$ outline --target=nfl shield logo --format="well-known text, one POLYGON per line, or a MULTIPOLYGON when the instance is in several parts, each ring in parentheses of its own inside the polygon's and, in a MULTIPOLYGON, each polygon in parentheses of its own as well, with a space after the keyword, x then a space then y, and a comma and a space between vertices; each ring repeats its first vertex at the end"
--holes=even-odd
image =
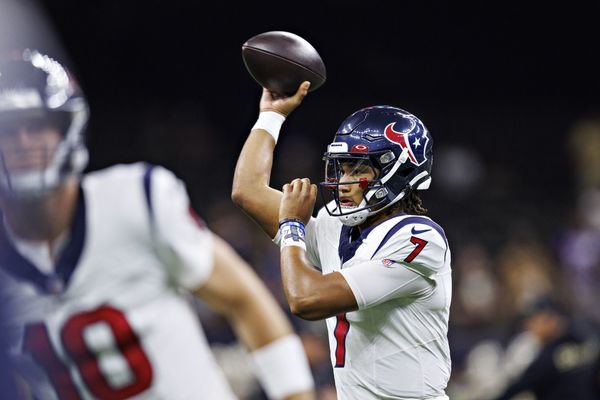
POLYGON ((396 262, 393 261, 393 260, 388 259, 384 259, 383 258, 382 263, 385 267, 389 267, 396 262))

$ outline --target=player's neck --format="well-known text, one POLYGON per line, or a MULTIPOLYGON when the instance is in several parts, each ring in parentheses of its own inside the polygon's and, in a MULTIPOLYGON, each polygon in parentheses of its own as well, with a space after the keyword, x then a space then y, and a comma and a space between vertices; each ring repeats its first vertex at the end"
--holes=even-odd
POLYGON ((392 217, 401 213, 403 208, 398 204, 396 204, 391 207, 378 213, 367 218, 364 223, 358 226, 359 230, 361 231, 365 229, 370 228, 392 217))
POLYGON ((77 182, 73 181, 65 184, 49 192, 42 197, 34 199, 24 199, 2 198, 1 205, 4 216, 4 222, 15 236, 21 239, 33 241, 47 241, 50 245, 69 230, 76 206, 79 191, 77 182))
POLYGON ((385 220, 389 218, 389 217, 390 216, 385 213, 382 213, 369 217, 365 220, 365 222, 358 226, 358 227, 361 232, 365 229, 370 228, 377 225, 385 220))

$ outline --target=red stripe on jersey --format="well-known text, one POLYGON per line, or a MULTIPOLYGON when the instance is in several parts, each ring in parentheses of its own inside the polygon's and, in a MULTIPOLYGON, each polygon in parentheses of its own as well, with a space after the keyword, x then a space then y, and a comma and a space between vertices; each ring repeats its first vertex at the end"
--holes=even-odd
POLYGON ((346 313, 335 316, 337 320, 336 326, 334 330, 334 335, 337 344, 335 353, 336 359, 335 367, 340 368, 345 366, 346 347, 345 345, 346 337, 349 331, 350 325, 346 318, 346 313))

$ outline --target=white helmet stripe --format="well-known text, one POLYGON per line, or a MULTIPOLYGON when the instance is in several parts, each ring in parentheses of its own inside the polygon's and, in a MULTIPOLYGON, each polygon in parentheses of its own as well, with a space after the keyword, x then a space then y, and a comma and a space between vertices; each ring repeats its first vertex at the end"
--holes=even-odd
POLYGON ((422 172, 415 176, 409 183, 410 186, 413 187, 421 180, 429 175, 427 171, 422 171, 422 172))
POLYGON ((398 159, 390 171, 384 176, 380 179, 383 184, 387 183, 387 182, 390 178, 394 176, 394 175, 399 168, 408 158, 408 148, 404 148, 398 159))
POLYGON ((328 147, 327 152, 332 153, 347 153, 348 151, 348 144, 344 142, 334 142, 328 145, 328 147))

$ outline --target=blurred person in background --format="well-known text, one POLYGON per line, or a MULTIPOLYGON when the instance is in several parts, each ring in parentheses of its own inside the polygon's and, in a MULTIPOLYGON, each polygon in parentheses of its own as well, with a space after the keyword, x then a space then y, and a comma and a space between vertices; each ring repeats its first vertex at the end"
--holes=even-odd
POLYGON ((474 345, 469 353, 461 376, 453 381, 450 392, 454 400, 509 400, 513 399, 550 400, 566 399, 589 400, 598 398, 600 384, 598 372, 600 345, 598 331, 581 319, 556 300, 552 294, 537 297, 514 317, 517 329, 504 346, 494 339, 485 339, 474 345))
POLYGON ((494 270, 491 256, 485 247, 480 243, 472 241, 457 247, 453 254, 453 296, 450 320, 449 338, 452 352, 453 373, 449 386, 449 396, 453 398, 451 392, 454 386, 454 382, 461 382, 465 361, 474 344, 484 339, 497 336, 500 330, 498 326, 503 322, 498 308, 501 292, 499 282, 494 270))
POLYGON ((498 321, 497 308, 498 310, 499 288, 498 279, 494 272, 491 257, 485 247, 479 243, 470 243, 459 248, 458 253, 454 258, 453 265, 454 297, 450 322, 456 327, 460 327, 466 330, 473 330, 490 325, 498 321))
MULTIPOLYGON (((471 324, 469 329, 455 325, 455 339, 462 343, 463 353, 455 371, 459 373, 452 379, 451 392, 456 399, 487 399, 499 394, 508 382, 516 378, 528 365, 540 349, 540 342, 531 332, 515 327, 517 317, 521 315, 540 299, 555 293, 563 293, 559 271, 548 250, 531 236, 523 236, 518 240, 509 240, 501 247, 488 267, 494 268, 494 274, 487 274, 488 283, 478 280, 478 290, 471 289, 467 292, 475 295, 485 288, 496 287, 493 301, 488 300, 488 319, 483 320, 478 332, 473 330, 478 326, 471 324)), ((470 275, 478 270, 473 268, 473 263, 485 268, 485 261, 480 261, 482 249, 474 251, 462 248, 455 262, 457 270, 470 275)), ((456 292, 467 291, 462 287, 481 273, 474 276, 460 275, 461 281, 458 285, 456 292)), ((458 300, 464 300, 466 310, 473 309, 467 302, 477 302, 475 297, 458 296, 458 300)), ((488 297, 480 295, 484 300, 488 297)))
POLYGON ((555 292, 561 292, 560 279, 560 273, 548 249, 535 239, 522 237, 518 241, 511 239, 502 246, 496 256, 496 267, 503 294, 500 298, 497 316, 502 318, 505 323, 509 323, 515 316, 519 315, 533 303, 539 299, 555 292))
POLYGON ((580 328, 566 310, 555 300, 550 297, 542 297, 531 304, 521 315, 523 328, 537 343, 537 349, 529 364, 520 374, 509 381, 506 387, 499 396, 495 397, 496 400, 505 400, 516 399, 520 395, 526 394, 531 398, 537 400, 562 400, 566 399, 589 400, 598 399, 596 364, 599 356, 600 343, 596 333, 587 331, 580 328))
POLYGON ((577 120, 568 133, 567 147, 573 168, 574 178, 573 206, 568 220, 564 227, 559 233, 555 244, 558 258, 562 267, 566 282, 572 293, 573 298, 580 312, 592 319, 600 326, 600 264, 600 115, 596 114, 577 120))
POLYGON ((279 306, 253 271, 224 240, 211 232, 191 208, 184 183, 167 169, 142 163, 115 166, 83 175, 87 160, 84 132, 88 116, 87 102, 75 79, 61 63, 32 49, 12 53, 0 66, 0 260, 0 279, 5 285, 0 301, 10 311, 5 320, 11 366, 27 383, 30 397, 43 400, 92 398, 105 399, 225 399, 236 398, 210 352, 199 321, 190 304, 189 295, 195 295, 215 310, 224 314, 251 355, 257 375, 270 399, 314 399, 313 382, 302 345, 279 306))
MULTIPOLYGON (((280 265, 284 290, 291 310, 295 315, 308 320, 326 319, 337 394, 339 399, 446 399, 445 390, 451 370, 447 333, 451 293, 450 251, 443 229, 427 216, 417 191, 429 188, 433 152, 431 136, 421 120, 406 111, 390 106, 375 106, 358 110, 343 121, 325 155, 326 167, 322 191, 334 197, 319 212, 316 218, 312 217, 317 188, 307 178, 294 180, 283 187, 283 193, 269 186, 274 152, 280 129, 285 119, 301 102, 308 92, 309 82, 303 82, 294 96, 281 97, 264 88, 260 104, 260 115, 245 143, 238 160, 233 183, 232 198, 281 248, 280 265)), ((305 155, 299 151, 289 163, 300 162, 305 155)))

